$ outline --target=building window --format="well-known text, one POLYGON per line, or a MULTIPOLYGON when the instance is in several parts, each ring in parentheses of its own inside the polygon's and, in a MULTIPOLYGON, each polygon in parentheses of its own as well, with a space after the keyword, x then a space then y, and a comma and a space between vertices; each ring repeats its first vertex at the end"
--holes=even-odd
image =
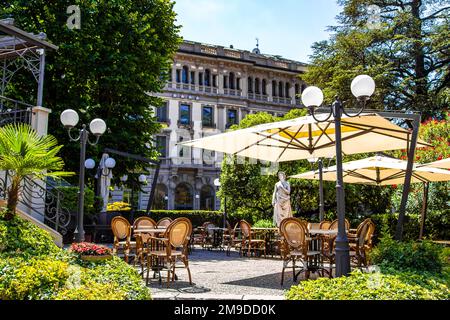
POLYGON ((203 76, 204 75, 203 72, 200 72, 199 75, 199 85, 202 86, 204 85, 203 76))
POLYGON ((213 117, 213 107, 209 106, 203 106, 202 111, 202 125, 205 127, 213 127, 213 122, 214 124, 213 117))
POLYGON ((189 83, 188 78, 189 74, 189 70, 187 66, 183 66, 182 73, 182 81, 183 83, 188 84, 189 83))
POLYGON ((226 127, 228 128, 238 123, 237 114, 237 110, 235 110, 231 109, 227 111, 227 123, 226 127))
POLYGON ((261 93, 260 90, 260 80, 261 79, 257 78, 255 80, 255 92, 256 94, 260 94, 261 93))
POLYGON ((272 81, 272 96, 278 96, 277 88, 277 84, 276 81, 272 81))
POLYGON ((300 93, 300 87, 298 83, 296 83, 295 86, 295 94, 297 99, 301 98, 299 97, 300 93))
POLYGON ((283 89, 283 83, 281 82, 279 82, 278 93, 279 97, 283 97, 284 90, 283 89))
POLYGON ((253 93, 253 80, 250 76, 248 79, 248 91, 249 93, 253 93))
POLYGON ((156 108, 156 113, 158 123, 159 122, 167 122, 168 106, 168 102, 166 102, 161 106, 156 108))
POLYGON ((201 188, 200 195, 200 210, 206 210, 210 211, 214 210, 214 189, 210 186, 206 185, 201 188))
POLYGON ((204 84, 205 86, 210 87, 211 85, 211 74, 209 69, 206 69, 205 71, 205 75, 204 84))
POLYGON ((286 98, 290 98, 290 85, 291 84, 287 83, 285 85, 285 96, 286 98))
POLYGON ((157 150, 160 154, 160 158, 167 158, 167 136, 157 136, 156 139, 156 146, 157 150))
POLYGON ((191 121, 191 106, 187 104, 181 104, 180 107, 180 114, 179 121, 181 125, 190 125, 191 121))
POLYGON ((234 90, 235 88, 235 75, 232 71, 229 75, 229 88, 234 90))
POLYGON ((175 210, 193 210, 193 196, 192 187, 189 185, 185 183, 181 183, 176 187, 175 192, 175 210))
POLYGON ((190 74, 190 83, 193 85, 195 85, 195 71, 191 71, 190 74))
POLYGON ((178 69, 176 71, 176 81, 177 83, 181 83, 181 71, 182 70, 178 69))
POLYGON ((228 88, 228 83, 229 85, 228 80, 229 77, 225 75, 223 76, 224 82, 224 88, 228 88))
POLYGON ((236 85, 237 90, 241 90, 241 78, 237 78, 236 85))
POLYGON ((267 95, 267 83, 266 79, 263 79, 262 82, 262 93, 263 95, 267 95))

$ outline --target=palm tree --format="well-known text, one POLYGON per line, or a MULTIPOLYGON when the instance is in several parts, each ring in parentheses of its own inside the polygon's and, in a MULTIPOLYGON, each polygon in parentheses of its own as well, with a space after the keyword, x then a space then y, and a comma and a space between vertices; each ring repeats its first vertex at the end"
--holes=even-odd
POLYGON ((18 203, 21 183, 25 177, 34 178, 55 177, 68 176, 74 174, 69 172, 63 172, 64 162, 57 154, 63 146, 57 146, 57 141, 52 135, 39 136, 35 130, 28 124, 9 124, 0 128, 0 170, 7 170, 11 175, 11 182, 6 191, 7 195, 7 211, 5 217, 6 220, 10 220, 14 217, 18 203))

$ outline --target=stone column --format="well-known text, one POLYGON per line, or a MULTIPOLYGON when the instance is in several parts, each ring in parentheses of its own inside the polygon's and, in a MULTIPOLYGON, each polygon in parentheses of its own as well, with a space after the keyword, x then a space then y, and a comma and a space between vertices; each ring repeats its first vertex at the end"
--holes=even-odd
POLYGON ((224 94, 224 77, 223 72, 219 70, 217 77, 218 75, 218 93, 220 94, 224 94))
POLYGON ((46 108, 39 106, 37 106, 32 109, 32 118, 31 122, 33 129, 35 129, 40 136, 43 136, 47 134, 48 130, 48 119, 50 112, 51 114, 51 109, 46 108))
POLYGON ((290 87, 289 91, 291 99, 291 104, 294 105, 296 104, 295 89, 295 82, 293 81, 290 82, 290 87))

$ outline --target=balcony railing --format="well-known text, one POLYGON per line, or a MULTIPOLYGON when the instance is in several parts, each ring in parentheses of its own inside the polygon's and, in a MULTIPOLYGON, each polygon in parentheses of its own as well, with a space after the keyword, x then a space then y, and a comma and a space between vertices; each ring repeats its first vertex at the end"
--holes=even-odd
POLYGON ((32 113, 32 109, 34 106, 15 100, 2 96, 0 96, 0 127, 9 123, 24 123, 31 124, 32 113))

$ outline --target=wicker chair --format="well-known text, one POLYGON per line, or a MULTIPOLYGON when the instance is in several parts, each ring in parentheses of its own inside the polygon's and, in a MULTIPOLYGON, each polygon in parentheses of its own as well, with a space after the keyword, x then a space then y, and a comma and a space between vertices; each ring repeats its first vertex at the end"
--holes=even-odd
POLYGON ((263 239, 258 239, 254 238, 254 234, 251 229, 251 225, 246 221, 242 219, 239 223, 239 225, 241 232, 242 236, 241 245, 241 254, 247 251, 248 255, 250 256, 252 250, 261 252, 262 251, 264 255, 265 258, 266 256, 266 241, 263 239))
POLYGON ((121 216, 117 216, 112 219, 111 224, 111 228, 114 236, 113 253, 119 255, 119 252, 122 251, 124 256, 124 261, 128 262, 130 254, 130 250, 136 247, 136 242, 131 240, 131 226, 127 219, 121 216))
MULTIPOLYGON (((338 219, 337 219, 333 221, 332 221, 329 227, 329 230, 337 230, 338 228, 338 219)), ((345 221, 345 226, 347 233, 350 229, 350 224, 348 220, 346 218, 345 221)))
POLYGON ((350 256, 352 260, 356 263, 359 268, 363 266, 368 267, 367 254, 372 248, 372 237, 374 233, 375 229, 375 225, 370 219, 366 219, 363 223, 361 223, 357 230, 356 239, 350 243, 350 256))
POLYGON ((331 222, 329 221, 322 221, 319 226, 319 229, 325 230, 329 230, 330 224, 331 226, 331 222))
POLYGON ((185 218, 177 218, 168 227, 163 238, 150 237, 148 241, 147 268, 147 277, 146 282, 148 286, 150 268, 159 272, 164 268, 167 269, 167 286, 169 286, 171 272, 172 274, 172 281, 175 280, 176 263, 181 260, 188 273, 189 283, 192 284, 192 280, 188 262, 188 250, 190 238, 192 231, 192 225, 189 219, 185 218))
POLYGON ((140 217, 134 221, 133 226, 133 230, 134 230, 140 227, 154 228, 158 225, 157 224, 152 218, 143 216, 145 217, 140 217))
POLYGON ((228 231, 226 235, 224 235, 224 246, 226 246, 226 252, 227 256, 230 256, 231 248, 238 248, 239 250, 240 255, 242 254, 241 251, 242 239, 239 238, 239 233, 237 229, 239 228, 239 223, 234 224, 236 225, 232 229, 228 222, 227 227, 228 231))
POLYGON ((285 269, 289 267, 289 263, 292 263, 291 267, 293 272, 293 280, 296 281, 299 274, 305 271, 305 277, 309 279, 309 272, 306 265, 309 258, 311 257, 320 255, 320 251, 309 251, 309 241, 307 227, 300 219, 294 218, 287 218, 282 220, 279 228, 281 235, 281 257, 283 261, 283 264, 281 280, 281 285, 283 285, 285 269), (301 262, 302 266, 298 266, 296 262, 301 262), (301 269, 297 274, 296 269, 301 269))
POLYGON ((157 222, 156 226, 159 227, 167 227, 172 223, 172 219, 171 219, 167 217, 161 219, 157 222))
POLYGON ((373 221, 369 218, 367 218, 358 225, 357 229, 350 229, 347 235, 350 242, 356 242, 358 233, 359 233, 361 228, 367 223, 373 221))

